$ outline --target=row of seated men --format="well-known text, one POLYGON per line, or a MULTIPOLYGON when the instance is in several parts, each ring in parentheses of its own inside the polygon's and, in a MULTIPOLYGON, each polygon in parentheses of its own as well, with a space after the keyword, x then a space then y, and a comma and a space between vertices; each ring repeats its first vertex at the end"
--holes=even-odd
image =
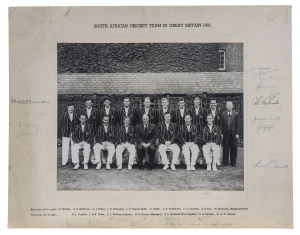
POLYGON ((130 114, 129 99, 124 97, 123 115, 120 111, 117 118, 122 117, 123 124, 112 125, 111 119, 116 115, 111 112, 110 102, 109 98, 105 98, 104 103, 105 113, 102 113, 100 125, 99 122, 99 116, 96 117, 96 110, 93 111, 91 99, 86 101, 86 109, 81 112, 80 117, 76 117, 73 105, 68 105, 68 112, 63 114, 60 120, 60 124, 62 133, 62 165, 67 164, 69 151, 69 146, 71 141, 71 148, 72 162, 75 164, 74 169, 79 169, 79 150, 83 148, 84 156, 84 169, 88 169, 88 165, 91 148, 93 148, 97 164, 96 169, 101 169, 101 162, 100 153, 103 149, 108 151, 106 169, 110 169, 110 165, 115 152, 117 161, 118 169, 122 169, 122 154, 126 149, 129 153, 128 169, 132 169, 133 160, 137 151, 138 158, 139 170, 143 170, 143 159, 146 149, 149 156, 149 164, 148 169, 152 170, 155 151, 155 141, 158 146, 158 152, 160 153, 164 166, 163 170, 167 170, 169 167, 166 151, 172 151, 173 155, 173 159, 171 163, 171 169, 176 171, 175 162, 178 157, 181 148, 187 166, 187 170, 195 170, 195 165, 201 146, 207 166, 207 170, 217 170, 216 165, 220 163, 220 145, 223 138, 224 154, 223 165, 228 165, 230 151, 230 164, 236 167, 237 145, 237 141, 241 130, 239 117, 238 113, 232 110, 232 101, 226 102, 226 110, 221 116, 216 108, 216 100, 211 100, 211 112, 207 111, 205 117, 207 123, 204 127, 203 112, 200 107, 200 98, 195 96, 194 103, 194 112, 185 110, 185 104, 184 99, 178 99, 179 106, 178 110, 170 111, 168 107, 168 99, 162 98, 162 110, 157 110, 158 115, 154 115, 155 111, 152 108, 152 114, 151 116, 150 97, 144 98, 144 108, 138 112, 141 113, 141 125, 137 120, 139 117, 130 114), (155 126, 154 121, 155 117, 159 117, 159 121, 155 126), (131 125, 134 119, 135 126, 131 125))

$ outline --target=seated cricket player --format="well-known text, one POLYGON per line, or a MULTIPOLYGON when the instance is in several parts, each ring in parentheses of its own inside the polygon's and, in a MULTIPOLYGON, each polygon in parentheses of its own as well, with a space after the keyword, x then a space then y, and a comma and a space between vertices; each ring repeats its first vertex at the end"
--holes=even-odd
POLYGON ((128 117, 124 117, 124 125, 120 126, 120 127, 117 133, 117 140, 118 144, 116 150, 117 169, 120 170, 122 169, 122 155, 125 149, 126 150, 130 153, 129 154, 128 169, 131 170, 132 169, 133 161, 135 157, 136 153, 136 151, 134 143, 135 142, 134 129, 130 124, 130 117, 126 116, 128 117))
POLYGON ((160 143, 159 146, 158 151, 160 154, 162 159, 162 163, 164 164, 163 170, 167 170, 169 167, 166 150, 171 150, 173 154, 172 159, 171 165, 171 169, 175 171, 176 170, 175 165, 176 161, 179 157, 180 149, 178 145, 174 142, 177 140, 177 128, 176 124, 172 123, 171 120, 171 116, 170 112, 165 112, 164 115, 165 121, 158 126, 157 131, 157 135, 160 143))
POLYGON ((144 168, 143 163, 144 151, 147 150, 149 154, 149 165, 148 169, 151 170, 153 169, 153 163, 155 155, 155 144, 154 144, 156 137, 156 126, 153 124, 149 123, 149 118, 147 114, 144 114, 142 118, 143 122, 143 124, 135 126, 135 131, 137 142, 137 151, 139 166, 139 170, 143 170, 144 168))
POLYGON ((197 127, 191 123, 192 119, 190 114, 186 114, 184 119, 185 123, 179 129, 179 131, 178 138, 182 145, 182 152, 184 156, 187 167, 187 170, 191 170, 194 171, 197 158, 200 150, 197 144, 199 131, 197 127))
POLYGON ((115 147, 114 143, 115 141, 115 137, 114 128, 110 125, 109 124, 109 116, 105 115, 104 115, 102 119, 103 124, 98 127, 95 137, 96 143, 93 149, 94 149, 95 159, 97 164, 96 169, 100 169, 101 168, 101 164, 100 151, 105 150, 109 151, 108 152, 106 167, 107 170, 111 170, 110 165, 112 163, 112 159, 114 155, 115 151, 115 147))
POLYGON ((214 119, 213 115, 208 113, 207 118, 207 124, 203 129, 202 136, 202 140, 204 143, 203 147, 202 147, 205 160, 206 160, 207 167, 207 171, 211 171, 211 168, 213 171, 217 171, 216 165, 220 165, 220 154, 221 150, 220 146, 221 142, 221 132, 219 128, 213 123, 214 119), (210 151, 212 151, 212 155, 210 155, 210 151))
POLYGON ((83 148, 84 160, 84 169, 88 169, 88 165, 91 147, 93 143, 94 137, 93 129, 91 125, 87 124, 87 117, 85 114, 81 114, 80 119, 80 123, 76 125, 73 131, 72 136, 72 137, 74 144, 72 147, 72 161, 75 165, 73 169, 76 170, 79 168, 79 150, 83 148))

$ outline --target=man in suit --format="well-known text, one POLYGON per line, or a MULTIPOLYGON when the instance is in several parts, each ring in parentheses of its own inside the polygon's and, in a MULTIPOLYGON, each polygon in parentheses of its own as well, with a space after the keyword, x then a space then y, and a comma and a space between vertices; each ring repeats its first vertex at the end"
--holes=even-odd
POLYGON ((182 145, 182 152, 184 156, 187 167, 187 170, 191 170, 194 171, 197 158, 200 150, 197 144, 198 140, 198 136, 200 135, 198 128, 194 125, 192 123, 192 119, 190 114, 185 114, 185 124, 182 125, 179 129, 179 133, 178 138, 182 145))
POLYGON ((207 171, 211 171, 212 168, 214 172, 218 170, 217 169, 216 165, 220 165, 220 158, 221 148, 220 146, 222 138, 220 129, 213 123, 213 118, 212 114, 208 114, 207 117, 207 124, 203 129, 202 133, 202 137, 201 139, 204 144, 202 148, 203 150, 203 154, 206 161, 207 167, 207 171), (212 154, 211 156, 211 152, 212 150, 212 154))
POLYGON ((104 97, 103 103, 104 101, 104 107, 100 109, 99 114, 100 114, 99 117, 101 121, 102 119, 102 117, 105 116, 109 116, 109 125, 114 126, 118 125, 117 124, 118 115, 116 110, 112 107, 111 106, 111 101, 109 97, 104 97))
MULTIPOLYGON (((74 128, 75 125, 78 124, 79 121, 77 116, 74 112, 74 105, 72 104, 68 104, 67 108, 68 110, 68 112, 62 114, 60 118, 60 124, 62 139, 62 165, 64 166, 67 164, 69 156, 70 144, 71 141, 71 146, 75 145, 72 139, 72 132, 74 128)), ((72 155, 72 150, 71 153, 72 155)))
POLYGON ((220 126, 221 115, 221 111, 218 107, 217 109, 217 103, 216 99, 211 99, 210 102, 210 108, 206 110, 205 115, 205 120, 207 119, 207 115, 211 114, 213 118, 214 125, 218 126, 220 128, 221 124, 220 126))
POLYGON ((189 113, 187 109, 185 107, 185 100, 182 98, 181 97, 178 101, 178 108, 172 112, 173 123, 177 124, 177 126, 181 126, 181 125, 185 124, 185 115, 189 113))
POLYGON ((149 123, 154 124, 158 123, 157 122, 157 110, 154 110, 156 109, 150 107, 151 105, 151 101, 150 97, 145 97, 144 100, 144 107, 139 110, 138 115, 139 118, 138 123, 141 124, 143 123, 142 118, 144 114, 147 114, 149 118, 149 123))
POLYGON ((160 144, 159 145, 158 151, 160 154, 162 159, 162 163, 164 164, 163 170, 167 170, 169 167, 166 150, 171 150, 173 154, 172 158, 171 169, 175 171, 176 170, 175 165, 178 158, 179 157, 180 149, 176 143, 177 137, 177 128, 176 124, 172 123, 171 120, 171 116, 170 112, 166 112, 165 114, 164 112, 165 122, 160 124, 157 129, 157 135, 159 139, 160 144))
POLYGON ((81 111, 81 114, 84 114, 87 118, 87 124, 91 126, 93 129, 95 133, 97 129, 100 124, 100 118, 99 111, 95 108, 93 107, 93 103, 91 99, 87 99, 85 103, 86 107, 81 111))
POLYGON ((203 126, 203 122, 204 124, 203 117, 203 110, 201 106, 201 101, 199 96, 195 96, 197 97, 194 97, 194 105, 189 111, 189 112, 191 115, 192 120, 193 124, 199 128, 200 130, 203 126))
POLYGON ((84 169, 88 169, 88 165, 91 147, 93 143, 94 138, 94 134, 92 126, 87 123, 87 118, 85 114, 81 114, 80 119, 80 123, 75 126, 72 133, 72 137, 74 144, 72 148, 72 161, 75 165, 73 169, 76 170, 79 168, 79 150, 83 148, 84 160, 84 169))
POLYGON ((143 159, 145 149, 148 152, 149 156, 149 165, 148 169, 152 171, 153 165, 153 163, 155 155, 155 144, 154 144, 156 137, 156 126, 153 124, 149 123, 149 118, 147 114, 144 114, 142 118, 143 122, 143 124, 139 125, 136 126, 135 130, 137 142, 137 151, 139 166, 139 170, 143 170, 144 169, 143 164, 143 159))
POLYGON ((232 110, 233 106, 233 105, 232 101, 227 101, 226 104, 226 110, 222 113, 221 118, 221 130, 223 138, 223 165, 228 165, 229 161, 229 152, 230 154, 230 164, 235 167, 238 165, 236 165, 237 153, 237 140, 239 139, 241 130, 241 124, 239 114, 238 112, 232 110))
POLYGON ((162 108, 158 110, 158 123, 160 124, 165 122, 164 114, 167 112, 171 113, 171 111, 169 107, 169 102, 167 98, 165 97, 164 96, 161 100, 161 102, 162 108))
POLYGON ((128 169, 130 170, 132 169, 133 161, 135 157, 136 153, 135 142, 134 129, 130 124, 130 117, 124 117, 124 125, 120 126, 120 127, 117 133, 117 142, 118 144, 116 150, 116 157, 118 169, 121 170, 122 168, 122 154, 126 149, 129 153, 128 169))
POLYGON ((113 127, 114 126, 109 125, 109 116, 105 115, 102 118, 102 125, 99 126, 96 133, 95 137, 96 145, 95 143, 93 150, 94 148, 95 159, 97 164, 96 169, 100 169, 101 168, 101 164, 100 151, 105 150, 109 151, 108 152, 106 167, 107 170, 111 170, 110 165, 112 163, 112 159, 114 155, 115 151, 115 146, 114 144, 116 140, 115 135, 115 131, 113 127))
POLYGON ((128 97, 124 97, 124 101, 123 102, 124 106, 119 110, 118 121, 118 125, 122 126, 123 124, 124 117, 129 116, 131 121, 131 125, 135 126, 136 125, 137 115, 136 110, 134 108, 130 107, 130 98, 128 97))

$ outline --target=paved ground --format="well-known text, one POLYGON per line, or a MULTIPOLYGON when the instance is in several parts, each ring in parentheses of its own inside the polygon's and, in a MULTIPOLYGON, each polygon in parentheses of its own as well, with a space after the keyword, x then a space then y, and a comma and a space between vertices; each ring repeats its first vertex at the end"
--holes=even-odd
POLYGON ((84 170, 82 166, 77 171, 72 169, 74 164, 70 163, 65 166, 61 166, 61 148, 58 148, 58 166, 57 170, 58 186, 58 190, 126 190, 149 191, 153 190, 158 191, 188 191, 192 190, 211 191, 215 190, 220 191, 240 191, 244 190, 244 153, 243 148, 238 148, 238 156, 237 167, 227 166, 218 166, 219 172, 206 172, 206 166, 197 165, 196 171, 187 171, 184 165, 178 166, 176 171, 171 171, 169 168, 167 171, 163 171, 161 165, 156 165, 152 171, 139 171, 137 165, 134 166, 133 170, 128 170, 126 165, 124 165, 122 170, 117 170, 115 165, 112 165, 112 170, 106 170, 104 165, 100 170, 96 170, 94 165, 91 162, 88 170, 84 170))

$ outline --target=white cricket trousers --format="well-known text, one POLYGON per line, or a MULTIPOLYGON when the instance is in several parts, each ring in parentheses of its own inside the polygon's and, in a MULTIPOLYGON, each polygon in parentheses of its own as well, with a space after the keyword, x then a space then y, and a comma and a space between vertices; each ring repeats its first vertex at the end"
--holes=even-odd
POLYGON ((179 156, 180 150, 180 149, 177 144, 172 144, 169 146, 164 145, 166 144, 160 144, 158 150, 159 154, 160 153, 162 161, 162 165, 163 164, 165 165, 169 163, 167 158, 167 154, 166 152, 167 150, 171 150, 173 155, 172 158, 172 164, 176 164, 179 156))
MULTIPOLYGON (((71 137, 62 137, 62 164, 66 164, 68 161, 69 152, 70 148, 70 143, 71 141, 71 146, 75 145, 74 144, 74 143, 71 137)), ((71 154, 72 156, 72 152, 71 150, 71 154)))
POLYGON ((187 142, 183 145, 182 150, 185 160, 187 166, 192 165, 193 167, 196 163, 197 158, 200 150, 199 149, 198 145, 192 142, 187 142))
POLYGON ((203 154, 206 161, 206 164, 213 164, 211 163, 218 164, 219 162, 221 150, 220 146, 215 143, 208 143, 204 145, 203 144, 202 151, 203 149, 203 154), (213 152, 212 157, 210 153, 210 152, 212 150, 213 152))
POLYGON ((108 164, 110 164, 112 163, 112 159, 114 155, 115 151, 115 147, 114 144, 110 143, 109 143, 107 147, 105 147, 101 144, 100 143, 96 143, 94 146, 94 151, 96 163, 101 163, 100 152, 100 151, 105 150, 109 151, 108 152, 107 161, 108 164))
POLYGON ((128 165, 133 165, 133 161, 136 155, 136 150, 135 145, 131 144, 129 144, 127 148, 124 148, 121 144, 117 146, 116 151, 116 156, 117 164, 118 166, 122 166, 122 155, 125 150, 127 150, 129 153, 129 158, 128 165))
POLYGON ((79 163, 79 150, 82 149, 83 149, 84 160, 84 164, 87 164, 89 161, 90 154, 91 148, 90 150, 91 146, 91 145, 85 142, 82 148, 80 145, 80 143, 75 143, 72 148, 72 162, 75 164, 79 163))

